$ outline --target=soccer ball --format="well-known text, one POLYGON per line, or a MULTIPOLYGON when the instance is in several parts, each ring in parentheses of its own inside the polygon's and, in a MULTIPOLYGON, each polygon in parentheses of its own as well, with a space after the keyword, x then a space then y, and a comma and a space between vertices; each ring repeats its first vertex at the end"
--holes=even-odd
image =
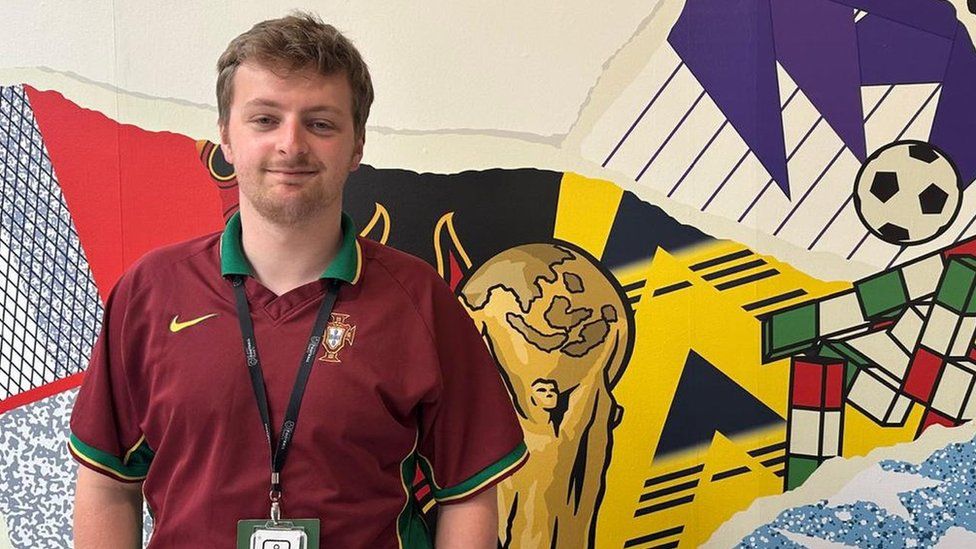
POLYGON ((929 241, 943 233, 954 220, 961 206, 960 177, 957 168, 947 155, 929 143, 918 141, 901 141, 888 144, 871 155, 862 166, 857 175, 854 191, 855 209, 864 225, 877 237, 889 243, 900 245, 914 245, 929 241))

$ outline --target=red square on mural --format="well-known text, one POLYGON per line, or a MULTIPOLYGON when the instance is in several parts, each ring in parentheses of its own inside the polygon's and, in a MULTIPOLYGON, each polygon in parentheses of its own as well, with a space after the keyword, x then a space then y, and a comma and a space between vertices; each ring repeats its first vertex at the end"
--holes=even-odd
POLYGON ((817 357, 798 357, 793 359, 792 366, 792 377, 791 406, 798 407, 822 409, 840 409, 842 405, 842 399, 844 375, 844 364, 842 360, 817 357))
POLYGON ((826 370, 826 377, 824 393, 825 398, 824 405, 824 409, 838 410, 842 408, 842 401, 845 372, 845 366, 843 362, 836 362, 823 366, 826 370))
POLYGON ((794 358, 792 365, 791 407, 821 408, 822 397, 823 365, 801 358, 794 358))
POLYGON ((942 368, 944 359, 938 355, 921 347, 916 350, 909 366, 905 382, 905 393, 924 403, 928 403, 931 398, 935 382, 942 368))

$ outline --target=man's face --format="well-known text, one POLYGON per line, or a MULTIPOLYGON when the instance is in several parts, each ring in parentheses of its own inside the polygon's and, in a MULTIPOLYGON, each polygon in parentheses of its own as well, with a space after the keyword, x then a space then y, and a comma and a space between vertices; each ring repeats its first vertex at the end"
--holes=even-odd
POLYGON ((322 76, 312 69, 287 72, 247 62, 238 66, 233 82, 233 95, 226 124, 221 127, 221 145, 226 159, 234 165, 240 191, 242 208, 249 206, 260 216, 278 225, 292 225, 321 213, 331 207, 341 207, 342 189, 349 173, 357 169, 362 156, 363 138, 356 138, 352 112, 352 92, 345 73, 322 76))

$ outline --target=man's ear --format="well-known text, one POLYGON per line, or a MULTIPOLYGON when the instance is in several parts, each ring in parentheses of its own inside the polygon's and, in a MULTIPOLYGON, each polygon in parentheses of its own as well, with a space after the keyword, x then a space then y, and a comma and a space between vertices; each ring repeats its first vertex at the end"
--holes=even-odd
POLYGON ((356 144, 353 152, 351 165, 350 168, 350 172, 354 171, 358 169, 363 156, 364 148, 365 136, 356 139, 356 144))
POLYGON ((233 151, 229 141, 228 129, 226 122, 219 122, 218 126, 220 137, 220 147, 225 160, 230 164, 234 164, 233 157, 233 151))

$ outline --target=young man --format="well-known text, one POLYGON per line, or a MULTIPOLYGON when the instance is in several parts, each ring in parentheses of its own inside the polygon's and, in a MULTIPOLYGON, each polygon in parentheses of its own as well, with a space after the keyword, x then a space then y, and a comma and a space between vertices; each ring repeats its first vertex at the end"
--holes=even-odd
POLYGON ((236 169, 241 206, 224 231, 155 251, 138 261, 120 280, 107 301, 102 331, 71 418, 71 453, 80 461, 75 510, 76 547, 132 547, 140 538, 143 495, 156 521, 150 547, 261 547, 305 537, 323 547, 430 547, 495 547, 498 524, 494 485, 527 459, 522 434, 499 374, 470 318, 437 274, 421 260, 358 237, 352 220, 341 211, 343 187, 349 173, 359 167, 372 91, 368 70, 354 46, 333 28, 306 14, 262 22, 232 41, 218 62, 217 98, 223 152, 236 169), (429 532, 412 491, 417 464, 427 475, 440 508, 436 532, 429 532))

